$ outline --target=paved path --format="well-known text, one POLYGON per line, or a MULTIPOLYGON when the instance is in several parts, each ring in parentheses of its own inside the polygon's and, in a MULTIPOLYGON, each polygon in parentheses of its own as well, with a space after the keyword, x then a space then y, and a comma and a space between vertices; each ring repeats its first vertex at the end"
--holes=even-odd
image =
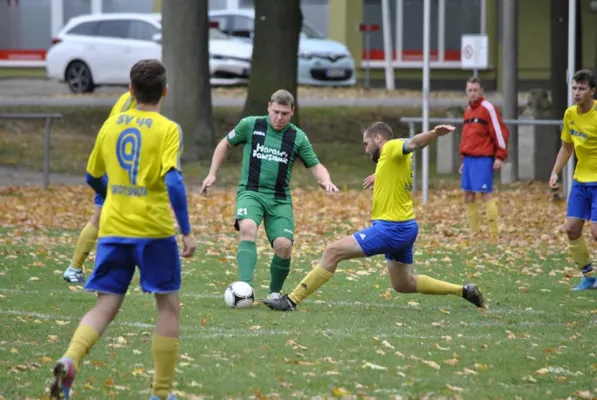
MULTIPOLYGON (((71 95, 66 85, 43 79, 0 79, 0 107, 5 106, 73 106, 77 105, 95 107, 111 107, 124 89, 111 87, 98 89, 93 95, 75 96, 71 95)), ((341 97, 346 91, 342 89, 336 90, 328 88, 319 92, 315 90, 307 91, 308 95, 299 97, 299 105, 311 107, 341 106, 348 107, 414 107, 423 105, 420 93, 411 91, 404 91, 395 96, 381 95, 379 90, 373 90, 370 95, 357 97, 353 94, 341 97)), ((464 93, 454 92, 433 92, 429 101, 431 107, 437 107, 466 106, 466 99, 464 93)), ((243 107, 245 100, 245 94, 234 96, 222 89, 222 95, 214 94, 213 103, 214 107, 243 107)), ((487 93, 488 99, 500 107, 504 103, 499 93, 487 93)), ((519 105, 526 105, 526 95, 522 93, 519 97, 519 105)))

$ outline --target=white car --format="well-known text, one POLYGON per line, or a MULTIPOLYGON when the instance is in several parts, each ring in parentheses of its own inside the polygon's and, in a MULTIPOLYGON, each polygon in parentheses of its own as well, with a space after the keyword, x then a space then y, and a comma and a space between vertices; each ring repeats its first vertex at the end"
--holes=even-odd
MULTIPOLYGON (((73 93, 92 92, 97 86, 118 85, 128 85, 130 68, 140 59, 161 59, 162 54, 161 41, 161 14, 110 13, 74 17, 69 21, 52 41, 53 45, 46 54, 46 69, 48 78, 66 82, 73 93)), ((212 85, 224 85, 247 84, 249 75, 252 50, 252 45, 228 36, 217 29, 210 27, 209 50, 210 81, 212 85)))
MULTIPOLYGON (((347 47, 343 44, 326 38, 304 20, 299 40, 298 69, 297 81, 301 85, 326 86, 351 86, 356 84, 355 62, 347 47)), ((255 14, 254 9, 240 9, 209 11, 210 21, 217 22, 219 30, 233 37, 242 38, 252 43, 254 32, 254 26, 255 14)))

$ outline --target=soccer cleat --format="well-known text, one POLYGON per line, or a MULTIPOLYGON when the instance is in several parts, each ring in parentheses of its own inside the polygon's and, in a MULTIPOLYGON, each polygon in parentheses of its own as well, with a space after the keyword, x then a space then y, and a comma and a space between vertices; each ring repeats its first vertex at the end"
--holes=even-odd
POLYGON ((271 309, 286 312, 295 310, 296 305, 292 303, 292 302, 288 296, 289 295, 285 295, 277 298, 265 298, 263 302, 271 309))
MULTIPOLYGON (((177 400, 177 398, 172 394, 170 394, 167 398, 166 400, 177 400)), ((155 395, 152 395, 149 400, 162 400, 162 399, 155 395)))
POLYGON ((485 300, 483 295, 479 289, 475 284, 468 284, 463 287, 463 298, 470 302, 479 308, 486 308, 485 300))
POLYGON ((282 296, 281 295, 279 292, 273 292, 269 294, 267 294, 269 295, 265 298, 271 300, 278 299, 282 296))
POLYGON ((63 275, 63 279, 67 282, 70 283, 85 283, 85 278, 82 272, 82 269, 78 269, 71 266, 70 266, 64 271, 63 275))
POLYGON ((53 370, 54 380, 50 388, 50 399, 62 400, 60 399, 68 400, 70 397, 70 389, 75 377, 75 368, 73 360, 69 358, 63 358, 58 361, 53 370))
POLYGON ((583 276, 579 285, 572 289, 574 291, 593 289, 597 289, 597 278, 593 277, 589 277, 583 276))

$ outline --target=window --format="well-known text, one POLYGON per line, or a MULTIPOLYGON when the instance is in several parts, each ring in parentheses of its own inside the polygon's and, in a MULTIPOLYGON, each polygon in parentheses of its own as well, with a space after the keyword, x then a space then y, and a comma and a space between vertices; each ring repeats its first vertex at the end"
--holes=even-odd
POLYGON ((75 26, 68 31, 67 34, 74 34, 79 35, 94 36, 96 33, 98 25, 98 21, 91 21, 89 22, 84 22, 75 26))
POLYGON ((127 38, 129 31, 129 25, 131 21, 127 20, 104 20, 99 22, 99 26, 97 31, 97 35, 102 37, 115 38, 127 38))
POLYGON ((232 29, 230 34, 237 37, 252 38, 254 30, 254 20, 248 17, 235 15, 231 17, 232 21, 232 29))
MULTIPOLYGON (((486 0, 431 0, 430 21, 430 58, 432 67, 460 67, 461 35, 469 33, 477 34, 482 32, 486 0)), ((423 0, 396 0, 390 2, 391 35, 393 50, 392 55, 395 67, 416 68, 422 66, 423 50, 423 0)), ((363 41, 363 64, 372 67, 384 67, 383 33, 382 29, 383 23, 380 0, 364 0, 364 21, 368 24, 376 24, 380 27, 380 31, 368 33, 370 46, 368 52, 363 41)))
POLYGON ((321 39, 326 38, 312 26, 305 21, 304 20, 301 33, 307 37, 308 38, 309 38, 321 39))
POLYGON ((129 26, 128 38, 131 39, 141 40, 148 41, 153 41, 154 35, 160 33, 159 29, 152 25, 146 22, 142 21, 130 21, 129 26))

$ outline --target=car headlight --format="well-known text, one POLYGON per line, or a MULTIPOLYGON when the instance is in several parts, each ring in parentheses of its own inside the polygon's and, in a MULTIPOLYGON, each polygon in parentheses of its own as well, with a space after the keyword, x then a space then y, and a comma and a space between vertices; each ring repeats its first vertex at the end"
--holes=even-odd
POLYGON ((306 60, 311 60, 314 56, 314 54, 310 52, 301 52, 300 54, 299 52, 299 57, 306 60))

